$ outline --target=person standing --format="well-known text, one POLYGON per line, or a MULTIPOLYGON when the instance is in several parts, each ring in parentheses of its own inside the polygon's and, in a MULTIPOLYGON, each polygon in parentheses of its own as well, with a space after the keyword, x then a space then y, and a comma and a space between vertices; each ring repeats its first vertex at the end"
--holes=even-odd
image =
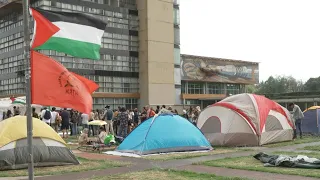
POLYGON ((290 110, 293 110, 291 111, 290 111, 292 115, 293 119, 295 122, 295 126, 296 128, 294 130, 294 135, 293 139, 296 139, 297 137, 297 129, 299 129, 300 134, 300 138, 302 138, 302 133, 301 126, 302 120, 304 117, 304 115, 299 106, 294 103, 290 103, 289 106, 290 110))
POLYGON ((42 121, 43 121, 50 126, 51 121, 51 117, 52 115, 50 111, 46 106, 42 111, 41 113, 41 117, 42 121))
MULTIPOLYGON (((95 113, 93 109, 89 116, 89 122, 94 121, 95 113)), ((90 131, 92 131, 92 135, 95 136, 95 127, 93 125, 89 125, 89 137, 90 135, 90 131)))
POLYGON ((105 120, 107 124, 106 125, 106 132, 109 134, 110 133, 114 135, 113 124, 112 119, 113 121, 113 111, 111 110, 109 105, 107 105, 106 108, 103 119, 105 120))
POLYGON ((125 108, 123 108, 125 107, 121 108, 120 112, 118 116, 119 116, 119 121, 120 123, 118 132, 118 136, 125 138, 127 136, 128 132, 128 126, 129 120, 128 113, 127 113, 125 108))
POLYGON ((56 108, 54 107, 52 107, 51 116, 51 126, 57 133, 58 131, 58 127, 59 123, 58 123, 57 119, 59 119, 59 114, 60 113, 56 112, 56 108))
POLYGON ((68 133, 70 122, 70 114, 67 110, 66 107, 61 113, 62 122, 61 125, 61 129, 63 133, 63 138, 66 138, 64 137, 68 138, 68 133), (65 135, 66 133, 66 137, 65 135))
POLYGON ((90 131, 88 123, 89 123, 89 115, 84 113, 82 113, 81 117, 83 130, 84 129, 86 128, 89 129, 88 134, 89 137, 90 135, 90 131))

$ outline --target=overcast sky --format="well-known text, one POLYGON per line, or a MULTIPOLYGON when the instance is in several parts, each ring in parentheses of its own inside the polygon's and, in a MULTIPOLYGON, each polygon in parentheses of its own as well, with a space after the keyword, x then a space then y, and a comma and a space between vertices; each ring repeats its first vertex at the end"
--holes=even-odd
POLYGON ((296 78, 305 81, 312 77, 320 76, 320 0, 180 0, 181 46, 181 53, 206 56, 260 62, 260 81, 265 80, 271 75, 291 75, 296 78))

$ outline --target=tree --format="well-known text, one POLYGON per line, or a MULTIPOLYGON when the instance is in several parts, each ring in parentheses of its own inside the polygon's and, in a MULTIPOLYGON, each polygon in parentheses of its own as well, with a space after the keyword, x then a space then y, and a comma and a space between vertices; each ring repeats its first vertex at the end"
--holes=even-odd
POLYGON ((253 93, 253 94, 257 92, 257 86, 253 85, 247 85, 246 88, 246 92, 249 93, 253 93))
POLYGON ((284 93, 295 92, 299 92, 304 90, 304 85, 302 81, 297 80, 291 76, 275 76, 277 77, 270 76, 268 79, 268 80, 261 82, 258 86, 258 88, 257 93, 261 94, 265 94, 284 93))
POLYGON ((305 90, 311 92, 320 91, 320 77, 316 78, 311 78, 304 84, 305 86, 305 90))

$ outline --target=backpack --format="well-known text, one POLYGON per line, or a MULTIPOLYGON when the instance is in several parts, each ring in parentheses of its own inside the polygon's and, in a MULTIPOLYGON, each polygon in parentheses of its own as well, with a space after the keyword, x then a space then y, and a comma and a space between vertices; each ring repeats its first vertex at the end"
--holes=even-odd
POLYGON ((51 119, 51 112, 48 110, 46 110, 46 111, 43 118, 47 120, 51 119))
POLYGON ((108 108, 106 115, 107 116, 103 119, 108 120, 112 120, 113 116, 113 111, 109 109, 108 108))

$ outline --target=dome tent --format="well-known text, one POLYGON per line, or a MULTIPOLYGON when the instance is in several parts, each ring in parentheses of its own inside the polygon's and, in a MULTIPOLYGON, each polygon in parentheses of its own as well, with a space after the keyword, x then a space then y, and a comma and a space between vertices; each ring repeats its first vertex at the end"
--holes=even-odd
POLYGON ((312 106, 304 111, 304 117, 302 120, 301 128, 303 133, 313 134, 315 135, 319 135, 320 133, 320 125, 319 127, 320 121, 320 106, 312 106))
POLYGON ((215 104, 208 107, 200 113, 197 125, 213 145, 236 146, 255 146, 278 142, 292 140, 293 136, 293 122, 290 113, 285 108, 273 101, 263 96, 252 94, 240 94, 231 96, 215 104))
MULTIPOLYGON (((28 167, 28 160, 27 156, 28 152, 27 143, 27 127, 26 116, 16 116, 0 122, 0 170, 19 169, 23 169, 28 167)), ((70 150, 66 146, 66 144, 62 138, 49 126, 45 123, 39 120, 34 118, 33 121, 33 137, 34 159, 34 163, 36 167, 45 166, 53 166, 62 165, 79 164, 79 162, 70 150)))
POLYGON ((153 118, 147 120, 141 124, 129 134, 119 146, 116 151, 123 153, 132 153, 140 155, 163 153, 176 152, 198 151, 205 150, 211 150, 212 148, 210 144, 199 129, 189 122, 189 121, 178 115, 168 114, 161 114, 153 118))

